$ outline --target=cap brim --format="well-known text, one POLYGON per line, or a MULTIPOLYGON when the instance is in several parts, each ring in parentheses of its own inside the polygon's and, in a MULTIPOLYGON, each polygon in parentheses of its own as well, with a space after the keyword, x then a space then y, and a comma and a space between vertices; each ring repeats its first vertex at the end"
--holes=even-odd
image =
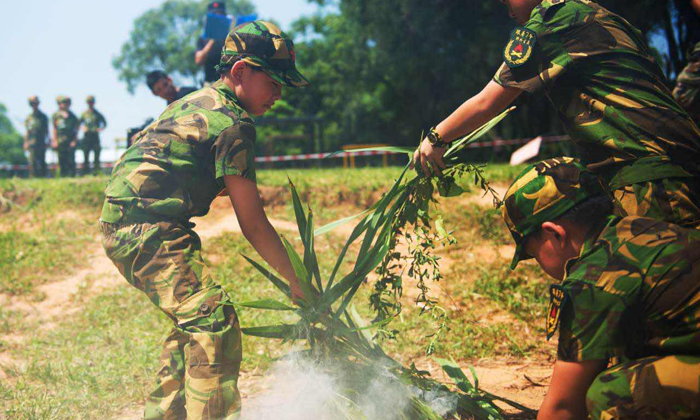
POLYGON ((510 269, 513 270, 515 269, 519 262, 533 258, 533 257, 524 252, 524 242, 519 243, 521 244, 516 244, 516 248, 511 264, 510 269))
POLYGON ((281 84, 286 86, 293 87, 302 87, 307 86, 310 84, 306 78, 296 69, 288 71, 283 71, 275 70, 268 68, 262 67, 262 69, 276 81, 281 84))

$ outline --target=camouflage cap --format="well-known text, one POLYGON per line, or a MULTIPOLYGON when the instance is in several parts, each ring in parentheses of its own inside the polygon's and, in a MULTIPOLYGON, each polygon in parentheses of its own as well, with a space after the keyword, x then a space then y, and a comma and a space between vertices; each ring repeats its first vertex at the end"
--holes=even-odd
POLYGON ((94 103, 95 101, 95 96, 93 95, 88 95, 86 98, 86 102, 89 103, 94 103))
POLYGON ((257 20, 239 26, 230 32, 227 37, 221 55, 219 69, 230 67, 236 60, 241 60, 252 66, 259 68, 276 81, 284 85, 294 87, 301 87, 310 84, 307 80, 296 68, 294 47, 292 39, 275 25, 264 21, 257 20))
POLYGON ((65 102, 70 103, 71 101, 70 97, 62 95, 60 95, 56 97, 56 101, 59 105, 60 104, 65 102))
POLYGON ((39 103, 40 102, 38 96, 34 95, 32 95, 28 98, 28 102, 31 104, 35 103, 39 103))
POLYGON ((555 220, 573 207, 589 198, 606 192, 600 179, 585 168, 577 159, 566 157, 560 157, 547 160, 531 165, 521 172, 506 192, 502 211, 505 222, 516 243, 516 249, 511 266, 511 270, 515 268, 520 260, 532 258, 523 251, 527 236, 538 231, 544 222, 555 220))

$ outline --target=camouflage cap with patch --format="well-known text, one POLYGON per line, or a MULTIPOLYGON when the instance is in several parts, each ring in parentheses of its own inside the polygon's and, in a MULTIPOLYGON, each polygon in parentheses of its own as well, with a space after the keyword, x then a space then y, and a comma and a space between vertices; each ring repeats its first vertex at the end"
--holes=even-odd
POLYGON ((70 103, 71 101, 70 97, 69 97, 62 95, 58 95, 56 98, 56 102, 59 104, 66 102, 70 103))
POLYGON ((31 104, 35 103, 39 103, 40 102, 38 96, 34 95, 31 95, 28 99, 29 103, 31 104))
POLYGON ((296 68, 294 47, 292 39, 275 25, 264 21, 257 20, 239 26, 230 32, 225 41, 218 68, 222 69, 230 66, 236 61, 241 60, 252 66, 259 68, 266 73, 276 81, 284 85, 294 87, 301 87, 310 84, 307 80, 296 68))
POLYGON ((93 95, 88 95, 86 98, 86 102, 89 103, 94 103, 95 101, 95 96, 93 95))
POLYGON ((520 260, 532 258, 523 251, 527 237, 541 228, 542 223, 554 220, 558 218, 571 208, 591 197, 607 193, 601 181, 595 174, 588 171, 577 159, 566 157, 560 157, 547 160, 531 165, 521 172, 506 192, 503 202, 503 218, 516 243, 516 249, 511 266, 511 270, 515 268, 520 260))

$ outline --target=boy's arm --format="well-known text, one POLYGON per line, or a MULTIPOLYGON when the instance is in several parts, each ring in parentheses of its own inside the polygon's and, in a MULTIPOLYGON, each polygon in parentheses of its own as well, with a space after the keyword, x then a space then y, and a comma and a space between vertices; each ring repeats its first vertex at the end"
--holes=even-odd
POLYGON ((583 420, 587 419, 586 400, 586 394, 590 386, 598 374, 604 370, 607 364, 606 360, 595 360, 580 362, 568 362, 559 360, 555 364, 549 389, 538 414, 537 420, 583 420))
POLYGON ((293 300, 298 301, 303 301, 303 295, 293 268, 286 251, 277 233, 266 216, 255 182, 237 175, 227 175, 223 177, 233 207, 237 217, 243 234, 263 259, 287 280, 290 284, 293 300))
MULTIPOLYGON (((496 116, 509 105, 521 94, 522 90, 511 87, 504 87, 492 80, 480 93, 465 102, 448 117, 435 127, 444 142, 451 142, 461 136, 478 128, 496 116)), ((422 142, 419 148, 414 154, 413 162, 421 165, 425 174, 430 174, 428 164, 429 162, 435 174, 441 174, 440 169, 446 168, 442 159, 445 148, 434 148, 426 138, 422 142)))

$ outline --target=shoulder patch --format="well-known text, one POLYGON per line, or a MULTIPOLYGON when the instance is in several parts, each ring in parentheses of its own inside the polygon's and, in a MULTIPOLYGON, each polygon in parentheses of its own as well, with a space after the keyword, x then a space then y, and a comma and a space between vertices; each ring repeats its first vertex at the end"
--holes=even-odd
POLYGON ((560 285, 554 284, 550 286, 550 303, 548 309, 546 321, 546 327, 547 341, 549 341, 558 328, 560 320, 561 311, 567 299, 567 294, 565 289, 560 285))
POLYGON ((509 41, 504 51, 504 60, 508 67, 513 68, 521 66, 527 62, 532 55, 537 38, 536 33, 533 31, 524 27, 516 27, 511 32, 509 41))

